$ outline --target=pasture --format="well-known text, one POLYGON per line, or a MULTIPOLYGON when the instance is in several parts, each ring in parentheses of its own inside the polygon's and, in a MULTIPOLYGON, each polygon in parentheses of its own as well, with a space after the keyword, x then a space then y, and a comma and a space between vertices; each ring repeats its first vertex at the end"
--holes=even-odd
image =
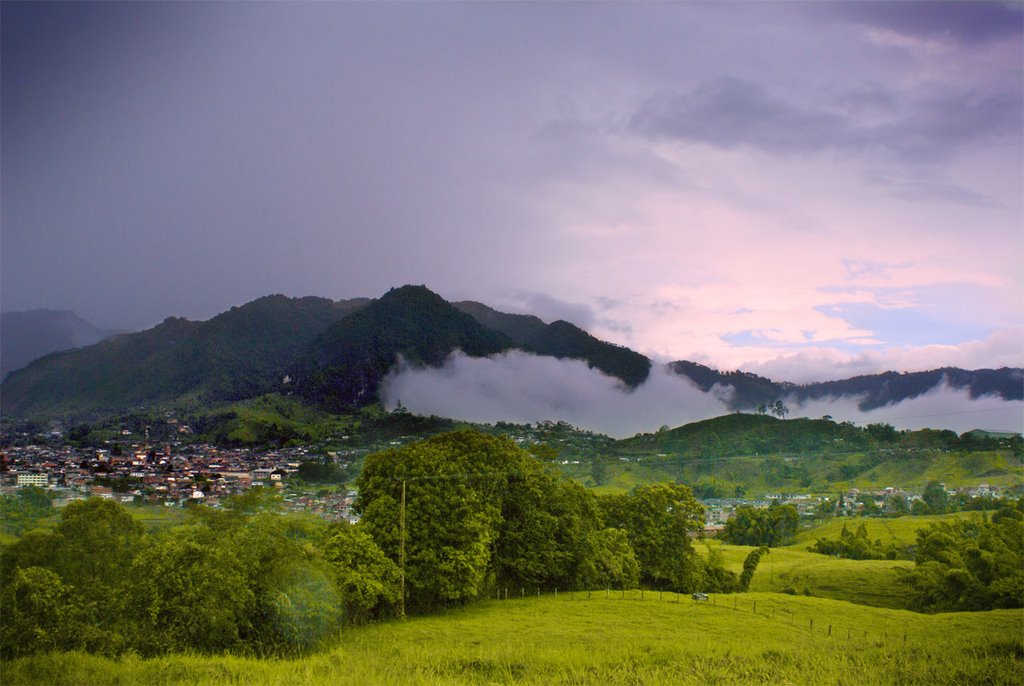
POLYGON ((346 684, 839 684, 1019 684, 1024 662, 1024 610, 929 615, 858 605, 829 599, 761 593, 713 596, 707 603, 672 594, 598 591, 487 601, 441 614, 349 629, 321 652, 302 658, 272 660, 252 657, 180 655, 151 659, 132 657, 116 660, 76 653, 38 656, 2 664, 4 684, 95 685, 244 684, 248 686, 346 684))

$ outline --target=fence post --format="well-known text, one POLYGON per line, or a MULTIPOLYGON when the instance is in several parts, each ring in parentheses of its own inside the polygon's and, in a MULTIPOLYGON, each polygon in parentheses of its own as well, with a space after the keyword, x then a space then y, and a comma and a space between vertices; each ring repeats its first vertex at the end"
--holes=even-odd
POLYGON ((831 623, 828 627, 828 636, 831 637, 832 630, 832 626, 831 623))
POLYGON ((813 625, 814 621, 812 617, 810 620, 810 630, 813 631, 813 625))

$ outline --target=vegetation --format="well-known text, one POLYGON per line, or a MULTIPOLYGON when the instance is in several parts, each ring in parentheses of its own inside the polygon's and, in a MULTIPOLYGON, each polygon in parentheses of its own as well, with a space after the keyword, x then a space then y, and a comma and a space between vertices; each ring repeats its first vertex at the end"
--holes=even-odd
POLYGON ((848 559, 865 560, 895 559, 906 553, 904 549, 892 544, 884 544, 881 539, 869 540, 866 527, 862 521, 855 534, 850 532, 848 528, 844 525, 837 539, 819 538, 810 550, 817 553, 848 559))
POLYGON ((115 660, 78 653, 59 653, 20 659, 3 664, 4 683, 78 686, 86 683, 167 685, 190 684, 266 686, 297 683, 321 686, 340 684, 594 684, 842 684, 927 686, 1019 683, 1024 649, 1020 628, 1023 617, 1020 610, 930 615, 853 605, 828 599, 760 593, 739 597, 714 596, 705 604, 672 594, 600 592, 535 596, 505 601, 490 600, 441 614, 351 628, 328 650, 298 659, 263 659, 230 655, 208 656, 181 654, 152 658, 129 656, 115 660))
POLYGON ((115 336, 89 347, 49 355, 13 373, 3 382, 3 411, 8 416, 53 415, 67 413, 93 418, 124 412, 141 405, 156 406, 177 401, 205 405, 248 398, 281 388, 284 373, 328 326, 362 304, 357 301, 335 302, 321 298, 294 299, 270 295, 221 314, 203 323, 171 317, 149 331, 115 336))
POLYGON ((733 516, 726 523, 721 536, 723 541, 734 544, 772 547, 789 544, 799 528, 799 514, 793 505, 780 505, 774 503, 770 508, 760 509, 744 505, 737 507, 733 516))
POLYGON ((584 359, 591 368, 596 368, 608 375, 620 379, 630 388, 634 388, 647 379, 652 364, 648 358, 630 349, 605 342, 595 338, 585 331, 568 322, 561 320, 548 324, 533 316, 500 313, 476 301, 452 303, 458 309, 471 315, 482 325, 500 332, 510 338, 516 346, 529 352, 559 358, 584 359))
POLYGON ((859 409, 865 411, 922 395, 944 382, 953 388, 966 389, 972 398, 996 393, 1006 400, 1019 400, 1024 398, 1021 370, 1005 368, 968 371, 955 368, 945 368, 920 372, 904 373, 891 372, 860 376, 845 380, 814 383, 802 385, 775 382, 751 373, 739 371, 723 372, 690 361, 678 361, 670 364, 673 371, 690 379, 706 392, 716 385, 731 386, 734 390, 730 402, 731 409, 755 408, 761 405, 772 405, 784 397, 800 401, 846 396, 859 398, 859 409))
POLYGON ((483 327, 470 316, 456 309, 423 286, 404 286, 391 290, 379 299, 329 327, 312 345, 294 371, 299 392, 307 399, 336 410, 376 403, 379 385, 390 369, 401 359, 411 365, 441 365, 452 351, 458 349, 471 356, 483 356, 512 348, 512 342, 501 333, 483 327))
POLYGON ((34 530, 4 549, 0 558, 0 598, 5 620, 0 631, 0 655, 10 657, 54 650, 84 650, 105 655, 132 651, 145 655, 182 651, 288 654, 308 650, 334 634, 343 623, 382 617, 393 600, 397 570, 364 535, 350 534, 345 526, 275 513, 276 501, 257 490, 236 498, 224 512, 196 507, 189 522, 149 532, 122 507, 110 500, 91 499, 66 505, 53 531, 34 530))
POLYGON ((918 531, 914 570, 905 574, 904 580, 911 588, 911 608, 928 611, 979 610, 995 608, 1024 608, 1024 511, 1019 501, 1016 508, 1006 507, 990 517, 975 517, 936 523, 918 531))
POLYGON ((21 488, 14 494, 6 494, 0 495, 0 529, 5 533, 16 536, 20 536, 54 514, 50 494, 38 487, 21 488))
POLYGON ((420 612, 488 596, 498 589, 560 589, 626 587, 639 580, 651 587, 685 590, 732 587, 736 579, 695 555, 688 535, 702 527, 702 508, 685 486, 661 484, 638 489, 634 494, 603 499, 600 504, 589 493, 508 440, 465 430, 369 456, 357 483, 359 494, 355 506, 362 514, 361 523, 392 561, 405 561, 409 608, 420 612))

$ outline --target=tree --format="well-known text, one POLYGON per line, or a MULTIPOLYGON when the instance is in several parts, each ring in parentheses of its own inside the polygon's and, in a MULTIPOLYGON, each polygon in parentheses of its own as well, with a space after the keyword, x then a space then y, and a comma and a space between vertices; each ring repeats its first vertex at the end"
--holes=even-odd
POLYGON ((600 519, 592 495, 507 439, 468 431, 455 431, 398 449, 369 455, 357 483, 359 494, 355 506, 362 516, 361 524, 391 561, 401 565, 403 542, 401 522, 403 494, 405 503, 404 569, 410 609, 419 610, 472 600, 497 585, 570 588, 579 581, 580 571, 590 550, 588 539, 592 531, 600 529, 600 519))
POLYGON ((590 550, 581 565, 578 578, 580 587, 590 589, 613 588, 618 589, 635 588, 640 581, 640 567, 630 543, 627 532, 612 527, 591 532, 588 541, 590 550))
POLYGON ((721 536, 722 540, 732 544, 776 547, 788 543, 795 534, 799 526, 799 514, 793 505, 774 505, 766 509, 760 509, 745 505, 737 506, 733 516, 726 523, 721 536))
POLYGON ((991 520, 980 518, 934 523, 918 531, 914 569, 903 574, 902 581, 911 587, 911 608, 933 612, 1024 607, 1024 514, 1017 508, 1006 508, 994 514, 991 520))
POLYGON ((344 609, 344 619, 351 624, 382 618, 391 614, 398 601, 400 571, 397 565, 386 557, 370 536, 359 527, 340 523, 322 545, 325 559, 331 564, 344 609))
POLYGON ((48 651, 69 650, 77 646, 83 630, 82 610, 72 591, 55 572, 41 567, 32 566, 15 570, 12 582, 5 586, 0 596, 0 605, 3 609, 3 621, 0 625, 0 654, 7 658, 48 651))
POLYGON ((640 567, 642 581, 656 587, 688 590, 699 581, 701 566, 692 547, 689 533, 702 531, 704 520, 703 509, 688 487, 676 484, 661 483, 638 488, 631 495, 606 497, 601 501, 605 524, 626 531, 640 567))
POLYGON ((744 560, 742 573, 739 578, 738 586, 740 591, 746 592, 748 589, 761 557, 765 554, 770 554, 770 549, 766 546, 760 546, 750 552, 744 560))
POLYGON ((922 494, 922 499, 928 507, 928 514, 940 514, 947 510, 949 502, 949 497, 944 485, 934 480, 927 483, 922 494))
POLYGON ((180 652, 216 652, 241 648, 244 629, 251 616, 255 599, 240 561, 225 548, 195 539, 190 529, 181 527, 146 549, 134 560, 123 600, 123 613, 133 625, 131 633, 135 647, 144 654, 151 655, 167 651, 180 652))

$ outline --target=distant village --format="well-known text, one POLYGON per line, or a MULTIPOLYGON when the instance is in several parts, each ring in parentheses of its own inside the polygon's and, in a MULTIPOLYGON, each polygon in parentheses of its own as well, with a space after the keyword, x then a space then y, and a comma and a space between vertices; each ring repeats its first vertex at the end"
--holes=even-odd
MULTIPOLYGON (((47 489, 55 495, 55 504, 59 506, 73 500, 94 497, 113 499, 123 503, 156 504, 170 507, 203 504, 217 507, 224 498, 258 487, 280 488, 287 508, 310 512, 330 520, 354 519, 351 509, 354 491, 323 489, 307 493, 294 493, 284 487, 309 455, 304 447, 259 452, 243 449, 225 449, 205 444, 155 448, 136 444, 116 455, 109 450, 78 449, 67 445, 59 448, 35 445, 9 447, 0 452, 0 493, 31 486, 47 489)), ((351 456, 332 454, 331 458, 344 464, 351 456)))
MULTIPOLYGON (((323 457, 303 447, 263 450, 220 448, 212 445, 175 442, 158 447, 138 442, 116 451, 108 449, 82 449, 70 446, 38 445, 10 446, 0 450, 0 494, 31 486, 48 489, 58 507, 78 498, 101 497, 128 503, 181 507, 198 504, 218 507, 225 498, 259 486, 281 490, 286 509, 308 512, 333 521, 357 521, 352 509, 354 490, 325 488, 296 479, 302 462, 323 457)), ((702 500, 706 515, 705 535, 716 536, 740 504, 764 509, 774 504, 792 504, 803 518, 810 519, 825 515, 891 514, 911 512, 914 503, 922 499, 924 494, 894 486, 872 491, 849 488, 845 493, 829 495, 770 493, 757 498, 718 498, 702 500)), ((986 484, 946 491, 950 496, 1001 497, 1002 489, 986 484)), ((354 460, 372 448, 328 453, 327 458, 341 467, 349 467, 354 460)), ((395 440, 388 445, 400 445, 403 441, 395 440)))

